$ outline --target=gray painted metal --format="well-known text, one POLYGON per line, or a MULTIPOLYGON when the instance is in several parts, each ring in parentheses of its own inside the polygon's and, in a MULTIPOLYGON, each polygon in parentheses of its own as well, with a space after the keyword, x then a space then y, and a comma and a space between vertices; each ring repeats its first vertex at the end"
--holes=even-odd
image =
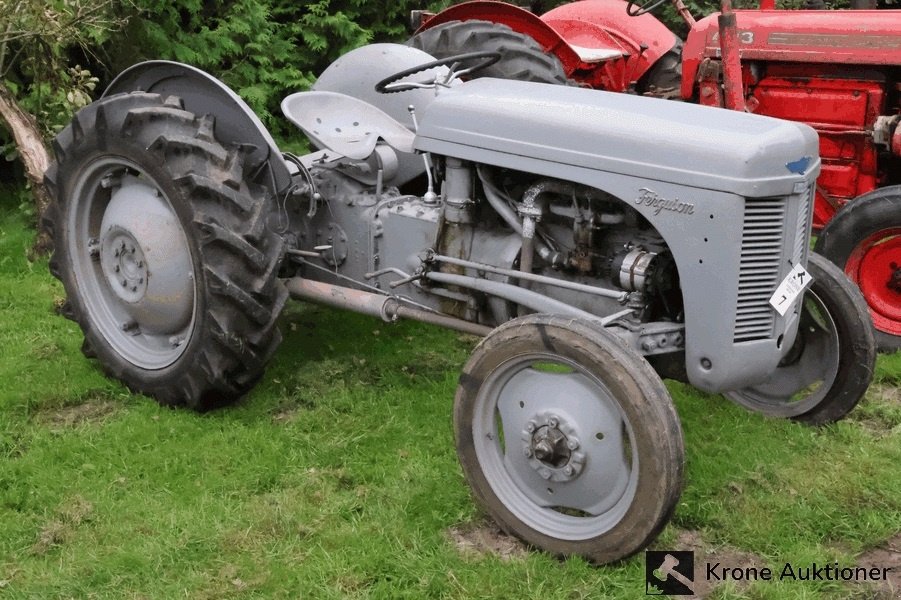
MULTIPOLYGON (((434 90, 418 90, 393 94, 380 94, 375 91, 375 84, 393 74, 406 69, 433 61, 434 57, 420 50, 397 44, 371 44, 351 51, 337 59, 318 78, 312 89, 318 91, 338 92, 362 100, 379 108, 397 121, 413 130, 413 123, 409 110, 411 106, 418 115, 436 98, 434 90)), ((399 186, 422 174, 425 170, 421 156, 412 153, 399 155, 400 168, 395 178, 384 183, 399 186)), ((446 75, 449 71, 445 66, 423 72, 421 76, 428 79, 446 75)))
POLYGON ((403 304, 403 299, 395 296, 376 294, 347 287, 328 284, 298 277, 286 281, 286 287, 293 298, 358 312, 379 318, 386 322, 392 322, 400 318, 404 318, 433 324, 478 336, 485 336, 491 331, 490 327, 469 322, 446 315, 439 314, 403 304))
POLYGON ((350 96, 334 92, 312 91, 295 93, 285 98, 281 104, 282 112, 310 138, 318 147, 332 150, 354 160, 364 160, 373 153, 378 142, 382 140, 399 152, 413 153, 414 135, 412 131, 375 106, 350 96))
POLYGON ((639 458, 632 425, 615 399, 597 378, 581 366, 562 360, 550 353, 520 355, 501 364, 482 385, 473 407, 472 438, 481 468, 504 506, 531 528, 559 539, 582 540, 601 535, 619 522, 634 500, 639 470, 639 458), (572 452, 564 464, 556 467, 537 461, 532 433, 549 427, 563 435, 572 452), (532 367, 537 364, 555 364, 570 372, 547 372, 532 367), (502 429, 506 452, 498 441, 498 426, 502 429))
POLYGON ((182 354, 195 324, 196 296, 191 248, 180 221, 171 204, 154 181, 135 164, 123 158, 104 157, 91 163, 78 177, 70 199, 74 205, 65 227, 74 274, 84 298, 84 305, 103 338, 124 358, 133 364, 149 370, 162 369, 174 363, 182 354), (90 236, 91 226, 102 215, 98 240, 90 236), (126 170, 142 176, 126 175, 126 170))
POLYGON ((790 194, 799 177, 786 166, 808 156, 811 171, 818 168, 818 139, 814 130, 806 125, 732 111, 714 112, 703 106, 572 87, 482 78, 440 93, 421 116, 416 147, 421 150, 467 159, 477 148, 525 156, 565 165, 588 168, 699 188, 726 191, 744 196, 758 197, 790 194))
POLYGON ((526 307, 536 312, 555 314, 569 317, 589 319, 604 324, 606 319, 573 307, 570 305, 520 287, 486 279, 439 272, 429 272, 424 275, 427 280, 450 285, 455 285, 493 295, 526 307))
POLYGON ((107 97, 115 94, 142 91, 168 96, 176 96, 182 99, 186 110, 198 115, 212 115, 216 118, 215 131, 216 138, 224 144, 246 145, 252 148, 247 157, 251 168, 244 170, 249 173, 267 161, 271 170, 273 183, 262 181, 272 187, 272 194, 286 190, 291 184, 290 171, 281 156, 281 152, 268 131, 250 107, 229 87, 211 75, 190 65, 169 61, 147 61, 132 66, 118 75, 105 91, 102 97, 107 97))
MULTIPOLYGON (((805 156, 818 157, 818 140, 812 129, 763 117, 712 110, 697 106, 539 84, 479 79, 442 93, 424 113, 416 143, 421 150, 591 186, 622 200, 648 219, 670 247, 679 270, 685 310, 687 374, 692 385, 710 393, 743 388, 765 379, 778 365, 798 330, 798 311, 774 319, 772 336, 738 344, 733 339, 745 205, 759 195, 777 194, 786 198, 786 218, 798 217, 805 197, 819 172, 819 158, 814 158, 805 174, 791 173, 784 164, 805 156), (786 343, 777 346, 780 335, 786 343), (623 169, 623 173, 601 169, 623 169)), ((788 274, 793 245, 806 239, 806 232, 785 230, 778 278, 788 274)))
POLYGON ((483 271, 503 275, 521 280, 544 283, 549 286, 559 287, 593 295, 625 301, 628 295, 626 292, 608 289, 540 275, 496 267, 485 263, 481 263, 440 255, 433 255, 429 258, 436 261, 469 268, 478 271, 483 271))

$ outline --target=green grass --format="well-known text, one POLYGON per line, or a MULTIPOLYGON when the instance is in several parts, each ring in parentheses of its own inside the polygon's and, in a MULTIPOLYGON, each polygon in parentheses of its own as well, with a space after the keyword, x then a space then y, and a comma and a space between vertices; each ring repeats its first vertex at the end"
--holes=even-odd
MULTIPOLYGON (((46 260, 27 261, 32 234, 18 213, 5 208, 0 216, 0 598, 426 598, 635 598, 644 594, 642 557, 596 569, 579 560, 558 561, 539 552, 515 552, 507 560, 491 553, 463 552, 450 541, 448 529, 478 527, 483 520, 470 499, 452 445, 451 410, 457 375, 474 339, 420 324, 384 325, 370 318, 292 303, 282 320, 285 341, 261 384, 239 405, 205 414, 162 408, 103 376, 97 364, 80 354, 81 334, 75 325, 54 313, 64 293, 47 272, 46 260)), ((701 394, 684 385, 667 382, 683 421, 688 459, 685 490, 676 515, 655 546, 670 549, 685 530, 696 531, 710 550, 749 553, 768 564, 839 561, 853 565, 855 556, 901 532, 901 355, 880 357, 875 387, 851 417, 832 427, 813 429, 748 413, 720 397, 701 394)), ((720 587, 713 595, 720 598, 839 598, 860 590, 824 583, 799 582, 720 587)))

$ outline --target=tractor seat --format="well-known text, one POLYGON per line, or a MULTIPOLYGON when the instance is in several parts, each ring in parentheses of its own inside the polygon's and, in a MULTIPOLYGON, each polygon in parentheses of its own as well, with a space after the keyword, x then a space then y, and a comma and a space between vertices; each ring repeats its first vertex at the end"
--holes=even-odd
POLYGON ((372 154, 380 139, 399 152, 412 153, 415 133, 378 108, 361 100, 341 93, 322 91, 307 91, 293 94, 284 99, 281 105, 283 113, 309 137, 318 147, 338 153, 354 160, 364 160, 372 154))

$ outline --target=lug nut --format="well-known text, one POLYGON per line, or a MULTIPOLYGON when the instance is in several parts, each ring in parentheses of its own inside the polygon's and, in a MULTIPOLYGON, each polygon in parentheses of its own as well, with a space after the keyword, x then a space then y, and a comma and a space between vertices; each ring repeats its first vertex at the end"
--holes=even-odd
POLYGON ((574 471, 573 467, 568 465, 563 470, 565 475, 569 476, 573 475, 574 471))
POLYGON ((532 451, 530 447, 525 447, 524 449, 523 447, 523 452, 524 456, 528 458, 532 456, 532 451))
POLYGON ((557 417, 555 416, 551 416, 548 420, 548 425, 552 428, 554 428, 558 426, 559 422, 557 417))
POLYGON ((571 438, 572 439, 568 440, 567 445, 568 449, 572 450, 576 450, 579 446, 579 443, 577 439, 571 438))
POLYGON ((530 421, 526 424, 525 428, 527 432, 532 433, 535 431, 536 427, 534 423, 530 421))

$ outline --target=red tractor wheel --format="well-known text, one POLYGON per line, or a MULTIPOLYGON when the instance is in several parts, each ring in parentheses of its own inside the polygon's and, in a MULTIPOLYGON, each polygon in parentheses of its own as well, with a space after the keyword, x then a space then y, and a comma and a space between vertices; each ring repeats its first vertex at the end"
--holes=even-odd
POLYGON ((890 186, 867 193, 846 205, 827 225, 819 237, 816 246, 817 251, 842 268, 845 272, 860 288, 867 302, 876 331, 879 350, 883 352, 893 352, 901 348, 901 186, 890 186))

